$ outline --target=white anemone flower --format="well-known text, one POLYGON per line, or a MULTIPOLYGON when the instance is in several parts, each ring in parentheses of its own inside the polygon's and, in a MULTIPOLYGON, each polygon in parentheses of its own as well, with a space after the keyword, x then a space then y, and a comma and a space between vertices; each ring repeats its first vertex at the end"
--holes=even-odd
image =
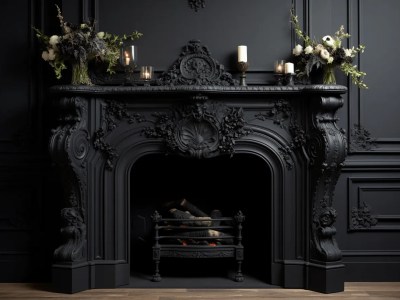
POLYGON ((97 37, 100 39, 103 39, 105 35, 106 34, 102 31, 97 33, 97 37))
POLYGON ((315 48, 314 53, 317 54, 321 54, 319 53, 323 50, 325 50, 325 48, 322 44, 318 44, 315 48))
POLYGON ((59 36, 55 35, 52 35, 49 40, 49 44, 53 46, 54 46, 59 43, 59 36))
POLYGON ((322 50, 321 50, 320 54, 321 58, 322 58, 327 61, 328 61, 329 57, 330 59, 330 54, 328 50, 324 49, 322 50))
POLYGON ((348 57, 352 57, 353 56, 353 52, 352 49, 344 49, 345 53, 345 56, 348 57))
POLYGON ((298 56, 302 53, 303 49, 303 47, 299 44, 297 44, 293 50, 293 52, 292 50, 293 55, 298 56))
POLYGON ((43 51, 41 56, 43 60, 48 61, 49 59, 49 52, 45 51, 43 51))
POLYGON ((312 54, 314 50, 312 46, 311 45, 307 46, 304 50, 305 54, 312 54))
POLYGON ((326 45, 333 48, 335 47, 335 40, 329 35, 327 35, 322 38, 322 39, 325 45, 326 45))
POLYGON ((53 61, 51 60, 55 60, 56 56, 54 49, 49 49, 48 52, 48 60, 53 61))

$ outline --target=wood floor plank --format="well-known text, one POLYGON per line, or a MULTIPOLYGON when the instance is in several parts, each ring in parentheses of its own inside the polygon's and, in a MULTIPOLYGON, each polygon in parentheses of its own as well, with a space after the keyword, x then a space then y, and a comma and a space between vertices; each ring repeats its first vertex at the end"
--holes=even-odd
POLYGON ((400 282, 389 282, 379 283, 362 282, 358 283, 346 283, 344 292, 329 294, 323 294, 311 291, 300 289, 203 289, 132 289, 128 288, 112 289, 97 289, 89 290, 74 294, 65 294, 52 292, 49 285, 45 284, 15 283, 0 283, 0 299, 7 299, 12 300, 19 299, 24 300, 31 299, 62 300, 66 299, 99 300, 127 300, 197 300, 201 299, 212 300, 252 300, 275 299, 337 299, 346 300, 369 299, 378 299, 391 300, 400 299, 400 282))

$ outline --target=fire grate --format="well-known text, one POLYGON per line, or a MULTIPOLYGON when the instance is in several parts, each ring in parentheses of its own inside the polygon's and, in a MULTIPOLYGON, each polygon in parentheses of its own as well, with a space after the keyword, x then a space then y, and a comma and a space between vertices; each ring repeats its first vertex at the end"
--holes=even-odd
POLYGON ((222 217, 219 211, 214 211, 208 216, 184 199, 181 203, 184 203, 185 207, 189 211, 183 211, 173 208, 168 212, 173 216, 170 218, 163 218, 156 210, 152 216, 154 224, 154 246, 152 247, 155 270, 152 280, 156 282, 162 281, 159 268, 161 257, 176 258, 212 258, 216 259, 227 258, 234 258, 237 265, 234 280, 241 283, 244 279, 242 272, 242 264, 244 257, 244 248, 242 244, 242 224, 246 218, 240 210, 234 217, 222 217))

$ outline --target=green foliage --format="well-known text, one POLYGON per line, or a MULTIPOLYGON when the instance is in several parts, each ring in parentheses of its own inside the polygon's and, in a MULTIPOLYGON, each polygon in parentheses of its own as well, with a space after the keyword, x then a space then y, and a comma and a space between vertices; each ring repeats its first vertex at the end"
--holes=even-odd
POLYGON ((86 22, 76 25, 65 22, 60 9, 56 4, 57 10, 57 17, 59 21, 62 33, 61 35, 57 35, 47 36, 38 29, 33 28, 39 41, 41 42, 43 50, 42 54, 42 58, 50 64, 53 68, 57 79, 62 78, 62 71, 67 68, 67 64, 80 63, 86 63, 91 60, 98 61, 103 61, 108 64, 107 71, 111 74, 115 72, 114 69, 118 62, 120 54, 120 48, 125 41, 129 40, 133 41, 139 39, 143 34, 134 30, 133 34, 120 36, 114 34, 95 31, 95 22, 86 22))
POLYGON ((342 47, 342 40, 350 38, 349 34, 345 32, 343 25, 333 36, 328 35, 323 37, 320 42, 313 40, 306 34, 302 31, 297 17, 292 8, 291 13, 291 22, 297 37, 299 41, 304 44, 304 50, 302 45, 297 45, 293 50, 294 59, 296 64, 296 72, 298 77, 309 77, 312 71, 319 68, 330 71, 330 76, 324 76, 330 80, 324 80, 324 83, 334 82, 333 78, 334 74, 332 70, 337 67, 345 74, 351 78, 352 82, 360 88, 368 88, 362 79, 367 73, 358 70, 357 66, 352 64, 355 56, 359 53, 363 53, 365 49, 365 45, 359 45, 358 47, 346 48, 342 47))

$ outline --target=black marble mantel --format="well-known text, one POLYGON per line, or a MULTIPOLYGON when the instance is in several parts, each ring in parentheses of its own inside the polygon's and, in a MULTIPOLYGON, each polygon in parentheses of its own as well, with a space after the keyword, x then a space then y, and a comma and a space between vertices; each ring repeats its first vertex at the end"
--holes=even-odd
POLYGON ((327 293, 342 291, 344 286, 343 277, 344 266, 341 261, 341 252, 334 238, 336 215, 332 196, 347 152, 347 144, 343 129, 337 128, 335 113, 343 104, 342 95, 347 89, 340 85, 274 86, 78 86, 62 85, 52 87, 51 92, 60 115, 58 127, 53 130, 50 142, 50 151, 64 181, 63 208, 61 212, 63 242, 54 252, 53 279, 55 289, 65 292, 75 292, 92 288, 111 288, 128 284, 130 275, 129 238, 129 199, 130 169, 137 159, 147 154, 168 153, 205 159, 216 156, 246 153, 259 156, 267 163, 273 175, 270 219, 272 224, 271 251, 271 270, 264 270, 270 274, 271 284, 292 288, 304 288, 327 293))

